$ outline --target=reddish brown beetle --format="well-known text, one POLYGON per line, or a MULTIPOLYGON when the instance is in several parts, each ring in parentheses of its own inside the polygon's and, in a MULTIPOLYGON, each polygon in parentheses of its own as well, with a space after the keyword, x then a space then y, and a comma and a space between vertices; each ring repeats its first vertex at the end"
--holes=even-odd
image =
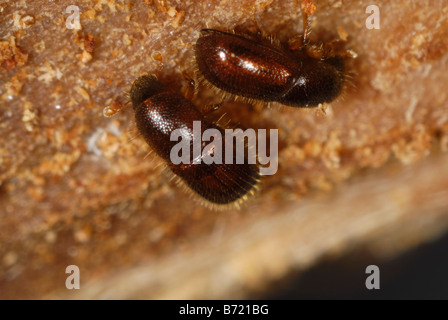
POLYGON ((345 78, 345 57, 348 53, 338 54, 332 50, 333 42, 322 47, 311 46, 308 42, 308 14, 304 11, 304 31, 301 44, 297 49, 287 45, 279 45, 255 35, 230 33, 211 29, 203 29, 195 47, 196 61, 200 72, 206 80, 218 88, 235 95, 268 102, 275 101, 285 105, 297 107, 311 107, 334 100, 340 93, 343 87, 345 78))
MULTIPOLYGON (((171 133, 177 129, 182 131, 182 138, 188 139, 190 154, 194 154, 193 146, 195 137, 198 133, 202 136, 205 130, 213 128, 221 132, 224 140, 224 130, 214 123, 207 121, 194 104, 181 94, 172 90, 166 85, 157 80, 156 76, 142 76, 133 83, 130 93, 138 131, 156 154, 162 158, 173 173, 177 175, 181 180, 195 192, 212 204, 223 205, 239 202, 254 191, 259 181, 259 165, 246 163, 236 164, 237 151, 233 152, 234 161, 230 164, 224 163, 217 164, 215 163, 207 164, 203 162, 195 163, 191 162, 187 164, 182 163, 174 164, 172 160, 172 150, 178 142, 172 140, 171 133), (194 121, 199 121, 201 125, 200 133, 194 131, 194 121)), ((213 144, 226 142, 214 140, 207 144, 203 142, 200 147, 203 155, 204 147, 213 150, 213 144)))

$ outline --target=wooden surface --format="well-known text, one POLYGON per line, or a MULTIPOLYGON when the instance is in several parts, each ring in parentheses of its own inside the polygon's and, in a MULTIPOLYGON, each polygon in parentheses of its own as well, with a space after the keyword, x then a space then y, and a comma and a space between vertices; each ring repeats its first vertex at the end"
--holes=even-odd
MULTIPOLYGON (((112 119, 102 117, 103 108, 115 100, 125 102, 132 81, 141 74, 158 72, 162 79, 182 91, 186 85, 181 72, 194 73, 193 45, 203 27, 230 29, 239 24, 252 24, 253 1, 244 1, 236 7, 234 0, 210 1, 103 1, 96 3, 79 0, 82 30, 78 32, 66 28, 64 11, 71 1, 39 1, 8 1, 0 3, 0 65, 0 298, 132 298, 244 298, 268 290, 271 284, 292 272, 299 273, 316 264, 325 253, 337 255, 355 247, 368 246, 378 260, 387 258, 431 240, 445 232, 448 208, 447 186, 448 114, 447 80, 448 10, 445 1, 389 1, 381 4, 381 30, 367 30, 365 25, 367 1, 317 0, 317 11, 313 18, 313 40, 329 40, 348 34, 346 47, 358 52, 358 59, 348 61, 347 68, 352 77, 341 98, 327 106, 326 116, 314 110, 300 110, 273 105, 269 108, 228 102, 220 111, 245 128, 279 129, 279 172, 263 180, 259 194, 240 210, 217 212, 202 206, 172 182, 162 171, 159 160, 153 156, 145 158, 148 148, 135 134, 132 109, 128 109, 112 119), (82 289, 76 293, 65 290, 65 267, 72 264, 80 266, 82 289)), ((283 41, 301 32, 301 15, 294 1, 257 1, 256 16, 261 29, 283 41)), ((194 101, 198 106, 219 102, 219 95, 206 88, 199 88, 194 101)))
MULTIPOLYGON (((378 264, 405 251, 432 240, 443 234, 448 226, 447 204, 448 198, 448 155, 438 155, 414 166, 405 168, 397 165, 390 165, 370 173, 346 185, 340 186, 332 195, 314 196, 301 202, 300 206, 294 205, 285 206, 281 213, 272 214, 262 219, 256 216, 250 217, 241 225, 234 229, 229 228, 224 221, 219 222, 210 233, 192 244, 188 252, 170 254, 160 260, 151 261, 146 264, 113 274, 88 284, 79 291, 62 290, 49 298, 143 299, 237 299, 250 297, 269 288, 292 270, 298 273, 319 262, 321 257, 331 254, 337 256, 355 247, 361 247, 372 255, 369 260, 378 264)), ((365 274, 362 268, 358 273, 365 274)))

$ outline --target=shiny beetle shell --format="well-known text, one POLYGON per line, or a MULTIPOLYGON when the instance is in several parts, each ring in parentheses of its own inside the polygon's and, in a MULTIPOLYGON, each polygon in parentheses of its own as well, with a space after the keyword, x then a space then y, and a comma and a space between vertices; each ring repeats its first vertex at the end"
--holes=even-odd
POLYGON ((344 82, 344 58, 336 56, 329 58, 315 58, 307 54, 306 50, 292 50, 270 42, 245 35, 234 34, 211 29, 203 29, 195 47, 196 61, 200 72, 206 80, 218 88, 235 95, 269 102, 275 101, 285 105, 297 107, 313 107, 321 103, 333 101, 341 92, 344 82))
MULTIPOLYGON (((206 164, 202 162, 198 164, 191 163, 187 164, 173 164, 170 159, 171 149, 179 142, 170 140, 171 132, 176 129, 182 129, 186 137, 190 137, 189 143, 192 149, 194 131, 193 126, 193 121, 201 121, 201 135, 207 129, 213 128, 221 132, 224 140, 224 130, 215 124, 206 120, 194 104, 179 93, 171 90, 168 86, 158 81, 155 76, 142 76, 134 82, 130 93, 138 131, 156 154, 162 158, 173 173, 180 178, 182 182, 203 198, 213 204, 224 205, 240 201, 255 189, 259 179, 259 170, 258 165, 244 163, 236 165, 236 152, 233 152, 234 160, 232 164, 206 164)), ((225 143, 225 141, 216 141, 216 143, 225 143)))

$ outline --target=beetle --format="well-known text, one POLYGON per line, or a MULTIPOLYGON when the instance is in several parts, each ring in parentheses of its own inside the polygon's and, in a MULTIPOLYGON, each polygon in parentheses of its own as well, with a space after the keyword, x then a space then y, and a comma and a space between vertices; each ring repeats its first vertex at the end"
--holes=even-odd
POLYGON ((301 42, 298 48, 284 44, 278 44, 265 38, 247 33, 234 33, 211 29, 202 29, 201 34, 195 45, 195 55, 198 69, 200 73, 209 83, 226 92, 234 95, 267 102, 278 102, 285 105, 296 107, 313 107, 323 103, 330 102, 339 96, 343 88, 345 79, 345 57, 353 55, 349 51, 342 53, 333 50, 335 41, 320 47, 311 45, 308 40, 309 33, 308 20, 309 15, 304 9, 303 13, 304 29, 301 42))
MULTIPOLYGON (((206 129, 214 129, 219 131, 223 140, 225 140, 224 130, 215 123, 208 121, 195 105, 188 99, 180 93, 173 90, 167 85, 161 82, 153 75, 144 75, 135 80, 131 88, 130 96, 134 111, 137 130, 154 152, 165 161, 168 167, 182 182, 208 202, 214 205, 221 205, 238 204, 244 200, 257 189, 260 176, 258 164, 240 163, 236 161, 238 151, 233 149, 233 163, 214 163, 208 164, 202 161, 198 163, 173 163, 171 155, 174 147, 178 142, 172 140, 171 135, 174 130, 181 130, 183 138, 187 139, 190 148, 193 152, 195 135, 202 135, 206 129), (194 130, 194 121, 199 121, 201 125, 200 132, 194 130)), ((200 156, 204 157, 204 150, 214 150, 214 144, 220 143, 225 144, 226 142, 215 139, 208 144, 202 142, 200 147, 202 152, 200 156)))

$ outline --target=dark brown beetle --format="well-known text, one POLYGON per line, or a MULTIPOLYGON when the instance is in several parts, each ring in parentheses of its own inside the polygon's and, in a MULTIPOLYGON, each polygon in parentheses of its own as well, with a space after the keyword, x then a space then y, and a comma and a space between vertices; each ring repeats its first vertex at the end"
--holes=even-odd
POLYGON ((332 44, 321 47, 311 46, 308 42, 308 14, 304 12, 304 32, 300 47, 296 49, 286 45, 278 45, 268 40, 254 35, 229 33, 212 29, 203 29, 195 47, 196 59, 199 71, 206 80, 218 88, 235 95, 267 102, 275 101, 285 105, 297 107, 313 107, 323 103, 332 101, 339 95, 343 87, 345 78, 345 63, 344 59, 348 54, 338 54, 332 51, 332 44))
MULTIPOLYGON (((224 130, 212 122, 207 121, 195 105, 181 94, 172 90, 166 85, 157 80, 156 76, 142 76, 133 83, 130 93, 138 131, 156 154, 162 158, 173 173, 177 175, 186 185, 210 203, 218 205, 225 205, 244 200, 246 196, 254 191, 259 181, 259 170, 258 165, 245 163, 237 164, 235 149, 233 153, 234 160, 232 164, 216 163, 207 164, 202 162, 196 164, 192 161, 186 164, 182 163, 174 164, 171 160, 171 153, 174 147, 179 142, 171 140, 171 133, 177 129, 182 129, 182 138, 187 138, 191 151, 190 155, 194 153, 193 147, 195 135, 193 121, 200 121, 201 125, 200 133, 201 137, 205 130, 213 128, 220 132, 223 140, 225 140, 224 130)), ((214 140, 208 143, 202 142, 201 147, 201 153, 205 147, 213 151, 213 144, 219 143, 223 144, 227 142, 214 140)))

